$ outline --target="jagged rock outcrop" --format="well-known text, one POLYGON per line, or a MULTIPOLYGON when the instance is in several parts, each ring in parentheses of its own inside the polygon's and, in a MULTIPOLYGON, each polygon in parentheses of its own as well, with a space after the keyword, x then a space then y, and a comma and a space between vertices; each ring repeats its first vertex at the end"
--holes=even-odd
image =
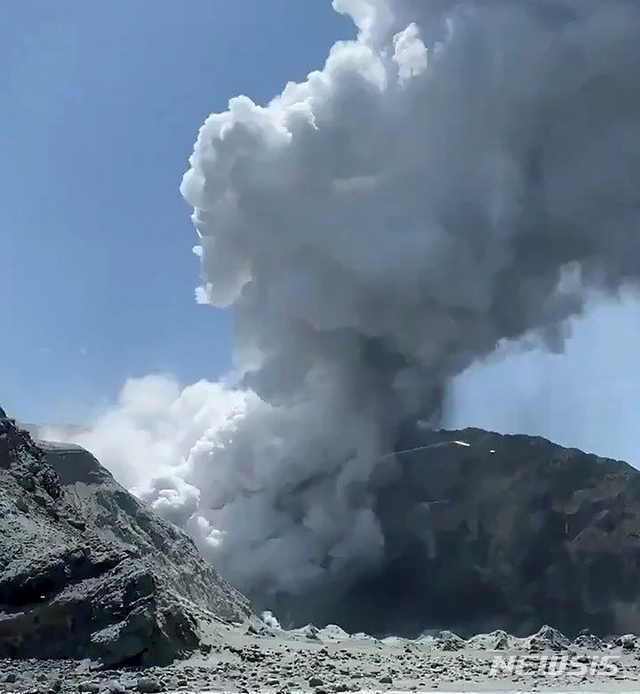
POLYGON ((385 537, 385 557, 380 567, 337 593, 283 597, 275 612, 284 623, 336 623, 351 632, 416 635, 428 628, 450 629, 464 635, 501 629, 524 637, 548 623, 573 637, 586 627, 599 636, 640 631, 640 472, 627 464, 561 447, 539 437, 506 436, 473 429, 455 432, 423 430, 416 426, 404 431, 398 441, 397 451, 461 439, 471 446, 443 445, 398 456, 396 475, 375 490, 376 509, 385 537))
POLYGON ((11 420, 1 419, 0 424, 0 657, 37 658, 89 658, 103 666, 164 663, 199 645, 201 628, 213 620, 242 621, 250 615, 248 600, 218 576, 209 563, 201 558, 189 536, 155 515, 116 482, 91 454, 78 447, 34 443, 27 432, 16 427, 11 420))

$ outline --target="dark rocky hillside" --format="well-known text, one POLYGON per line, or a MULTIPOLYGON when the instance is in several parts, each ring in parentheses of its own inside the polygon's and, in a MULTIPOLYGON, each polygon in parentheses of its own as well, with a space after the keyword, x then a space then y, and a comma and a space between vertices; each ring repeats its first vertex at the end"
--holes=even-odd
POLYGON ((573 636, 585 627, 602 635, 640 631, 640 472, 627 464, 555 445, 547 440, 525 436, 504 436, 479 430, 429 432, 416 427, 403 432, 396 449, 400 450, 460 439, 471 446, 445 445, 397 456, 399 468, 392 482, 376 490, 377 509, 387 539, 384 566, 337 594, 282 598, 279 612, 285 621, 325 623, 337 622, 346 630, 414 635, 427 628, 450 628, 464 634, 501 629, 520 635, 534 632, 546 622, 573 636))
POLYGON ((15 426, 11 420, 0 418, 0 657, 39 658, 90 658, 103 666, 162 663, 198 646, 203 625, 210 631, 220 621, 244 621, 250 614, 247 600, 217 575, 211 566, 201 558, 190 538, 172 525, 155 516, 121 486, 87 451, 76 447, 34 443, 27 432, 15 426))

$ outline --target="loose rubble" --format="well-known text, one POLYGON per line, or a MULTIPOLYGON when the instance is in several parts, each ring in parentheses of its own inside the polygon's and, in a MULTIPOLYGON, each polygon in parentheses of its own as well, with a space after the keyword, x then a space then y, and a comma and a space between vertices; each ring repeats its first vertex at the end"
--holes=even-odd
POLYGON ((186 660, 162 667, 93 670, 87 661, 0 661, 0 692, 60 693, 75 692, 106 694, 218 691, 327 694, 362 691, 478 691, 521 690, 592 691, 605 692, 628 691, 640 676, 640 648, 635 634, 594 641, 598 648, 584 647, 589 634, 581 634, 572 640, 548 626, 523 639, 500 631, 477 635, 465 640, 450 631, 414 640, 392 637, 381 640, 363 634, 349 635, 334 625, 321 629, 310 627, 288 631, 253 623, 254 634, 244 625, 226 625, 222 641, 218 631, 209 635, 209 644, 186 660), (573 659, 586 667, 604 655, 614 659, 617 667, 616 673, 581 674, 569 667, 553 676, 541 673, 539 663, 555 658, 573 659), (496 658, 506 659, 519 656, 527 657, 521 673, 492 670, 496 658))

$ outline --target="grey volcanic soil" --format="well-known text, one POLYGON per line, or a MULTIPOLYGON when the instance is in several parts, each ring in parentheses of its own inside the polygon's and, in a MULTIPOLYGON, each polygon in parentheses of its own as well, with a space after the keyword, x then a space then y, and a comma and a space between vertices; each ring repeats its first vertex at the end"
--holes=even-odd
POLYGON ((520 639, 501 633, 477 636, 467 642, 448 632, 411 641, 397 638, 377 640, 363 634, 350 636, 335 626, 318 631, 312 627, 286 632, 266 627, 248 629, 229 625, 223 632, 217 630, 207 638, 211 650, 207 655, 199 654, 170 666, 149 668, 143 671, 131 668, 91 672, 86 662, 0 661, 0 691, 75 691, 120 693, 124 691, 217 691, 240 692, 251 691, 296 692, 399 691, 432 690, 449 691, 558 690, 611 692, 633 690, 640 671, 640 654, 635 637, 629 636, 622 641, 603 643, 592 637, 581 637, 572 643, 557 632, 547 629, 532 637, 520 639), (515 654, 556 656, 576 655, 586 662, 605 654, 619 656, 619 672, 614 676, 604 674, 582 675, 568 668, 566 673, 553 677, 539 673, 537 665, 531 665, 521 676, 504 673, 490 676, 492 659, 497 655, 505 658, 515 654))

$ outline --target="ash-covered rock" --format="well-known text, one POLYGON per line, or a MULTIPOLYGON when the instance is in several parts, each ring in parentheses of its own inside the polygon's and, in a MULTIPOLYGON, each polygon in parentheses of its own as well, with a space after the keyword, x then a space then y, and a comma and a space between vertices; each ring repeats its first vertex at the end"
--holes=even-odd
POLYGON ((126 663, 168 662, 179 654, 199 646, 201 625, 208 620, 244 620, 250 613, 246 599, 221 579, 199 555, 190 537, 156 516, 117 483, 89 453, 78 447, 34 443, 29 434, 5 417, 0 419, 0 657, 20 658, 79 659, 88 658, 103 667, 126 663))
POLYGON ((624 634, 614 639, 614 644, 626 650, 633 650, 637 647, 639 642, 638 637, 634 634, 624 634))
POLYGON ((583 629, 574 640, 572 644, 573 648, 580 648, 588 650, 603 650, 606 646, 605 642, 597 636, 592 634, 588 629, 583 629))
POLYGON ((479 634, 468 639, 467 644, 469 648, 480 650, 506 650, 517 645, 518 640, 513 637, 503 630, 496 630, 487 634, 479 634))
POLYGON ((545 624, 537 633, 525 640, 526 647, 532 651, 542 651, 547 650, 560 651, 568 649, 570 643, 569 639, 557 630, 545 624))
POLYGON ((435 643, 441 650, 448 651, 456 651, 461 649, 466 645, 466 641, 451 631, 445 630, 439 632, 435 639, 435 643))

